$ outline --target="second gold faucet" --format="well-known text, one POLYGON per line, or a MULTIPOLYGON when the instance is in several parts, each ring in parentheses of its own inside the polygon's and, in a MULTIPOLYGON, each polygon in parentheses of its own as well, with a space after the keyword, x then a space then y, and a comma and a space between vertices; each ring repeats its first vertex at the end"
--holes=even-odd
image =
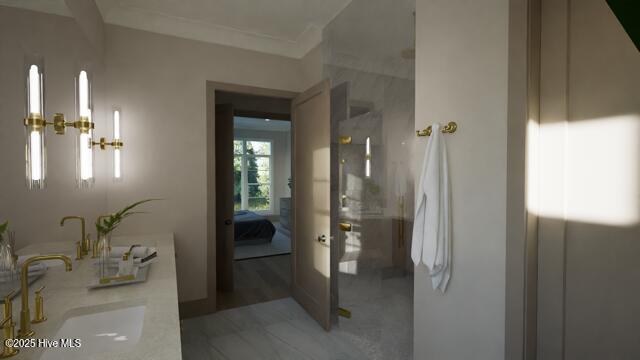
POLYGON ((53 255, 45 255, 33 256, 25 260, 21 269, 21 302, 20 323, 20 327, 18 333, 19 337, 24 338, 32 336, 34 332, 31 328, 31 322, 29 304, 28 273, 29 265, 34 262, 48 260, 62 260, 65 264, 65 270, 68 272, 72 270, 72 261, 68 256, 55 254, 53 255))
POLYGON ((80 242, 82 250, 82 254, 86 256, 89 252, 91 246, 90 241, 87 237, 85 227, 85 220, 83 217, 77 216, 66 216, 62 218, 60 222, 60 226, 64 226, 64 223, 68 220, 72 219, 76 219, 81 221, 81 235, 80 242))

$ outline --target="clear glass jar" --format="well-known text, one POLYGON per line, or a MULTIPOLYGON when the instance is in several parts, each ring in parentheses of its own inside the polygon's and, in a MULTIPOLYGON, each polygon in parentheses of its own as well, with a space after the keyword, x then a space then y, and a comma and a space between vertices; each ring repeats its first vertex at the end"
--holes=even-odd
POLYGON ((108 277, 113 275, 112 272, 113 272, 110 265, 111 251, 111 233, 107 234, 100 234, 97 244, 98 248, 99 266, 99 277, 102 278, 108 277))

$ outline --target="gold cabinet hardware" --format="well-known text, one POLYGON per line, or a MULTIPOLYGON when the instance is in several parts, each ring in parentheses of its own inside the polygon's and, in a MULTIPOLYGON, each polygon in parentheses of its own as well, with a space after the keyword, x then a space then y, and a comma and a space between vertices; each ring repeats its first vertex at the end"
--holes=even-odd
POLYGON ((12 315, 4 319, 0 325, 3 331, 5 341, 3 341, 3 350, 0 354, 0 359, 8 358, 17 355, 19 352, 19 348, 15 347, 10 347, 7 343, 6 339, 15 339, 15 322, 12 321, 12 315))
POLYGON ((341 231, 346 232, 350 232, 352 229, 352 224, 350 223, 339 223, 339 227, 341 231))
POLYGON ((350 136, 340 136, 339 139, 339 143, 343 145, 350 144, 352 143, 352 137, 350 136))
POLYGON ((42 297, 41 293, 45 286, 43 286, 35 292, 36 297, 35 300, 35 310, 36 308, 35 318, 30 323, 35 324, 43 322, 47 320, 47 319, 44 315, 43 297, 42 297))
MULTIPOLYGON (((82 252, 83 255, 87 255, 89 250, 90 244, 87 242, 85 226, 85 218, 80 216, 66 216, 62 218, 60 222, 60 226, 64 226, 65 222, 68 220, 76 219, 74 220, 80 220, 81 224, 81 235, 80 239, 82 252)), ((82 256, 79 257, 82 258, 82 256)))
MULTIPOLYGON (((458 127, 456 122, 451 121, 446 125, 442 128, 441 132, 443 133, 447 133, 451 134, 456 132, 457 128, 458 127)), ((430 136, 432 132, 432 126, 429 126, 425 129, 416 131, 417 136, 422 137, 426 136, 430 136)))
POLYGON ((338 310, 338 315, 349 319, 352 317, 351 312, 351 311, 345 308, 339 307, 338 310))
POLYGON ((21 302, 20 323, 20 327, 18 331, 18 336, 21 338, 26 338, 34 335, 35 332, 31 329, 31 322, 29 305, 28 272, 28 267, 34 262, 49 260, 59 260, 65 262, 65 270, 68 272, 72 270, 72 260, 67 256, 59 254, 55 254, 51 255, 43 255, 33 256, 25 260, 22 265, 21 272, 21 302))

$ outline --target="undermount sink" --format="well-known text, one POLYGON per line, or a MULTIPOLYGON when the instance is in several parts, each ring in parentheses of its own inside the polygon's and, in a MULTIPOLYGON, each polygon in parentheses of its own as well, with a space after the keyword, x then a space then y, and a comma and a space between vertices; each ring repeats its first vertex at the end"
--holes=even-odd
POLYGON ((106 304, 93 307, 81 308, 72 310, 67 313, 61 326, 52 339, 81 339, 81 346, 74 348, 52 348, 45 351, 39 359, 44 360, 56 360, 85 359, 89 356, 94 354, 112 352, 124 352, 134 347, 140 339, 142 331, 146 306, 143 301, 126 302, 106 304))

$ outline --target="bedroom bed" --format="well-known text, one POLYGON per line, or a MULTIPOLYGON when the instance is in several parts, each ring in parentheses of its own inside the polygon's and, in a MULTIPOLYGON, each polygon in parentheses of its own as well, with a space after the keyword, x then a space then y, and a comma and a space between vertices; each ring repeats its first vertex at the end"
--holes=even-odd
POLYGON ((250 211, 246 211, 236 211, 234 214, 234 241, 236 246, 261 244, 271 242, 276 231, 276 229, 272 222, 265 217, 250 211))

